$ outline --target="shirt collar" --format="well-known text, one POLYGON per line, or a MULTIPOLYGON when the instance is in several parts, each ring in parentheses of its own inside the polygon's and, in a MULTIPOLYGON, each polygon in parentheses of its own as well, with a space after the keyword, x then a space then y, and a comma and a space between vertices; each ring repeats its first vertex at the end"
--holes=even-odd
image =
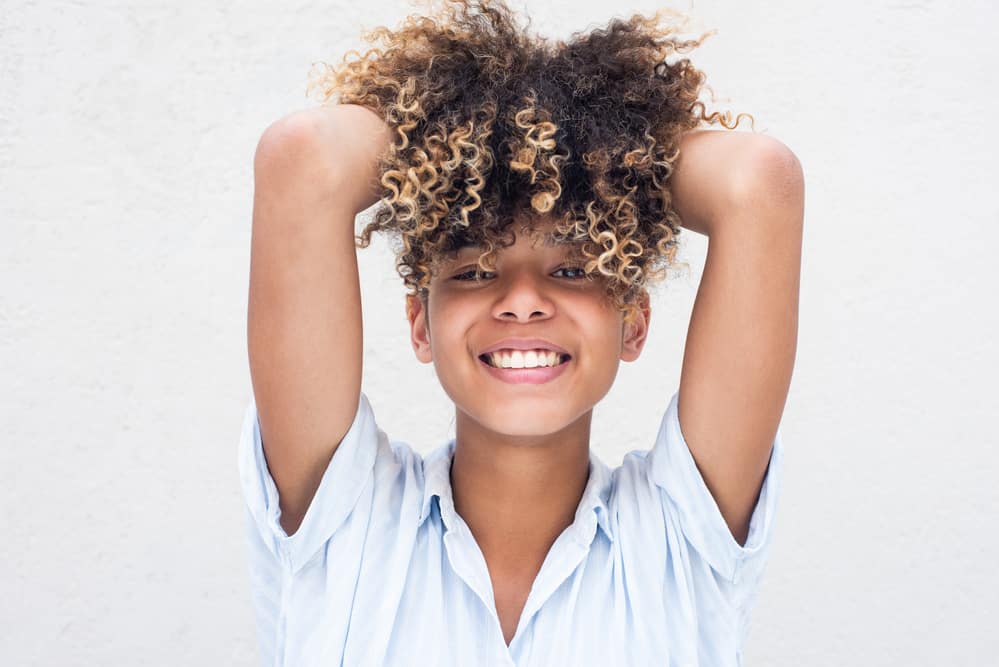
MULTIPOLYGON (((610 526, 608 503, 611 487, 612 475, 610 469, 591 449, 589 453, 589 477, 576 513, 575 523, 580 524, 586 521, 591 513, 595 513, 597 525, 601 528, 610 541, 614 542, 614 536, 610 526)), ((450 478, 450 469, 455 447, 455 438, 429 453, 424 460, 425 487, 418 526, 422 525, 431 511, 433 498, 438 496, 438 507, 442 498, 446 499, 448 507, 453 507, 453 499, 450 478)))

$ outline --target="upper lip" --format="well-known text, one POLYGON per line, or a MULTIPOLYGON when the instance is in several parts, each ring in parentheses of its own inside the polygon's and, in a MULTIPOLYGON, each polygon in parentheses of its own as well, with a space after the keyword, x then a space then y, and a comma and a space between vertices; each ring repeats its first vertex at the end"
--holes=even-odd
POLYGON ((525 350, 534 350, 541 349, 553 351, 565 355, 569 356, 568 352, 559 346, 546 340, 535 338, 507 338, 497 342, 481 351, 480 354, 487 354, 504 349, 525 350))

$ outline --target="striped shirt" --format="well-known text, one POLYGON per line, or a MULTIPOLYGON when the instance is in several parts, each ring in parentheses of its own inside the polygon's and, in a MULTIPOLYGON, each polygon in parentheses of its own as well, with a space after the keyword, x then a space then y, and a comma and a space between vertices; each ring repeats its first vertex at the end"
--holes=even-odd
POLYGON ((424 457, 404 442, 391 440, 377 425, 368 397, 362 392, 353 422, 331 460, 298 530, 290 538, 281 527, 278 493, 264 457, 254 397, 246 409, 237 459, 244 501, 251 591, 263 665, 268 667, 436 665, 534 667, 603 665, 714 666, 741 665, 743 643, 771 544, 783 456, 779 428, 745 546, 736 543, 680 432, 675 392, 667 406, 652 449, 627 452, 621 466, 611 469, 591 451, 588 481, 572 522, 554 542, 533 584, 510 646, 504 641, 485 559, 465 521, 455 511, 448 473, 456 440, 443 444, 424 457))

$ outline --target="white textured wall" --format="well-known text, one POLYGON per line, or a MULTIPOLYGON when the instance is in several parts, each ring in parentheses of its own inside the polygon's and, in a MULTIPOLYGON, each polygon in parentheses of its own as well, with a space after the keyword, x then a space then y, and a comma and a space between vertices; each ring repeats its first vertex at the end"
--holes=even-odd
MULTIPOLYGON (((361 29, 398 22, 417 7, 400 2, 255 3, 58 3, 6 1, 0 13, 0 390, 2 539, 0 543, 0 664, 12 665, 256 665, 256 641, 246 576, 235 446, 250 386, 245 341, 253 151, 262 129, 288 111, 313 105, 303 94, 309 65, 360 45, 361 29)), ((997 625, 997 406, 997 169, 997 7, 990 1, 704 1, 692 7, 705 26, 720 30, 691 56, 732 109, 754 113, 761 127, 797 152, 808 178, 798 358, 782 425, 788 453, 776 542, 750 632, 747 665, 991 665, 999 649, 997 625)), ((400 283, 383 241, 360 253, 365 319, 365 387, 384 431, 427 452, 452 434, 451 407, 429 368, 416 363, 408 343, 400 283)), ((611 466, 629 449, 650 447, 666 401, 677 386, 685 332, 706 250, 706 239, 688 232, 681 256, 694 270, 655 301, 650 341, 637 364, 622 364, 616 386, 596 410, 593 445, 611 466)), ((534 29, 555 37, 657 6, 653 1, 619 3, 529 0, 534 29)))

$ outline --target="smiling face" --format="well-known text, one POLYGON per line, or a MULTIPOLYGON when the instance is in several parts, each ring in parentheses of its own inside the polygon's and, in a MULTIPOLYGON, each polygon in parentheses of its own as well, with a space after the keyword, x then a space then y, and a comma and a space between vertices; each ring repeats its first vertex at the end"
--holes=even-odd
MULTIPOLYGON (((513 245, 499 250, 494 271, 482 273, 476 281, 476 262, 481 250, 471 245, 443 263, 431 281, 428 296, 429 330, 423 304, 417 296, 407 296, 407 310, 413 347, 420 362, 434 363, 437 377, 459 412, 459 419, 470 418, 481 428, 512 436, 546 435, 558 432, 586 416, 611 388, 620 362, 637 360, 646 339, 649 311, 647 299, 643 304, 642 315, 633 324, 624 324, 622 312, 613 307, 599 280, 587 280, 580 262, 571 261, 568 247, 548 244, 519 230, 513 245), (507 371, 489 367, 480 357, 483 351, 508 338, 544 339, 570 354, 569 361, 554 370, 507 371)), ((539 221, 534 228, 546 235, 551 229, 551 221, 539 221)))

